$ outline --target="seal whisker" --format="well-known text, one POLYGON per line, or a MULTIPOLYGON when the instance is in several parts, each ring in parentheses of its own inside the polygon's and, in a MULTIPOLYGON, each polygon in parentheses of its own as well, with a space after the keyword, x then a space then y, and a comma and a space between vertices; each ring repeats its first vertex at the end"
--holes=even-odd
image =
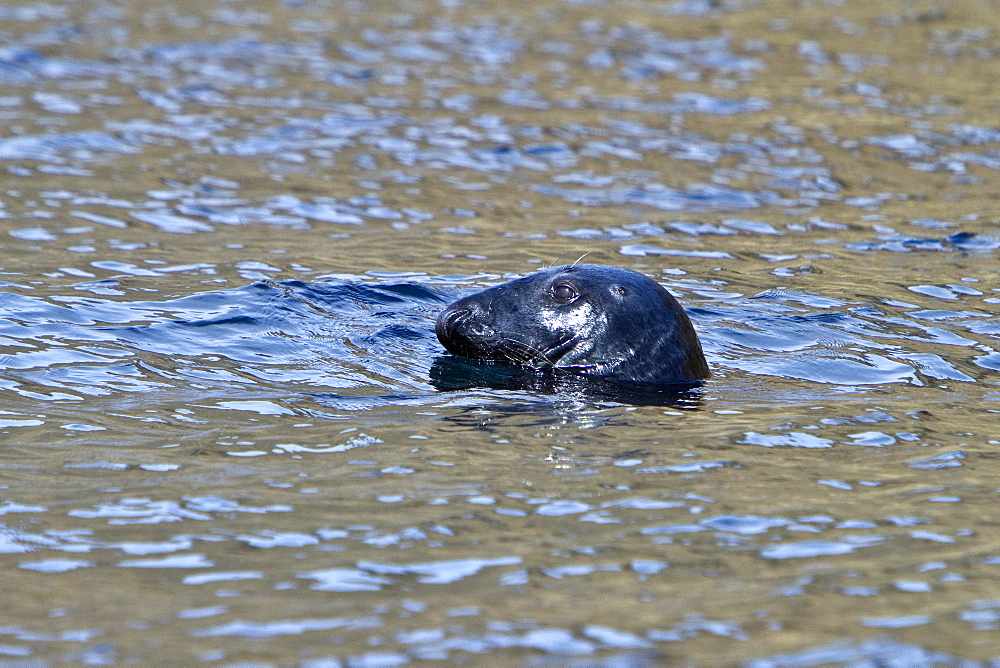
POLYGON ((549 263, 548 269, 552 269, 559 260, 567 251, 563 250, 565 251, 560 252, 553 261, 549 263))
POLYGON ((533 346, 521 340, 504 336, 503 343, 508 345, 503 351, 508 360, 516 363, 531 364, 533 368, 541 368, 545 366, 556 367, 561 359, 576 346, 578 340, 573 334, 562 338, 548 348, 544 349, 533 346), (520 358, 514 360, 512 353, 522 353, 520 358))
POLYGON ((574 262, 570 265, 570 268, 575 268, 580 262, 594 251, 590 250, 592 251, 588 251, 582 255, 574 262))
MULTIPOLYGON (((534 368, 540 368, 545 365, 554 366, 554 362, 550 360, 546 351, 514 338, 504 337, 502 341, 506 344, 515 344, 513 352, 519 351, 529 353, 519 358, 515 358, 511 355, 507 355, 509 361, 516 363, 527 363, 539 361, 544 363, 534 368)), ((507 352, 506 350, 501 352, 507 352)))

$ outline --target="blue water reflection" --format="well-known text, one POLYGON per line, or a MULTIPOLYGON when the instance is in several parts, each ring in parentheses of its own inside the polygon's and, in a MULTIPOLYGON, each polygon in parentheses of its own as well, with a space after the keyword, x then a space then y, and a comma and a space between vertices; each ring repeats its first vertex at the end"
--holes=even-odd
POLYGON ((0 5, 0 551, 5 569, 0 662, 18 666, 171 662, 238 665, 385 666, 423 661, 587 665, 955 665, 996 663, 1000 605, 990 594, 1000 555, 993 527, 999 320, 994 182, 1000 163, 990 72, 996 58, 993 14, 983 4, 558 0, 513 5, 489 0, 326 1, 273 3, 25 2, 0 5), (627 265, 660 279, 690 310, 715 373, 705 386, 678 397, 556 382, 444 355, 433 334, 433 317, 450 300, 548 263, 571 262, 589 250, 592 262, 627 265))
MULTIPOLYGON (((432 332, 432 321, 439 309, 462 292, 447 286, 456 280, 421 276, 419 283, 391 281, 259 282, 241 288, 204 292, 166 301, 130 301, 68 294, 46 297, 10 292, 5 295, 5 314, 0 323, 5 349, 0 358, 6 391, 26 397, 82 401, 88 396, 187 388, 210 388, 231 400, 250 402, 278 398, 279 404, 256 404, 261 414, 286 412, 279 399, 298 391, 355 390, 350 396, 382 392, 427 394, 430 390, 431 361, 444 355, 432 332)), ((974 382, 987 358, 971 355, 996 328, 996 318, 983 310, 913 310, 857 303, 789 291, 750 297, 731 295, 708 301, 688 301, 712 365, 725 377, 735 371, 848 386, 906 383, 918 385, 940 381, 974 382)), ((982 292, 959 284, 949 288, 914 286, 911 290, 944 301, 981 296, 982 292)), ((720 287, 691 279, 667 283, 677 293, 689 295, 720 287)), ((229 404, 230 408, 254 409, 253 403, 229 404)))

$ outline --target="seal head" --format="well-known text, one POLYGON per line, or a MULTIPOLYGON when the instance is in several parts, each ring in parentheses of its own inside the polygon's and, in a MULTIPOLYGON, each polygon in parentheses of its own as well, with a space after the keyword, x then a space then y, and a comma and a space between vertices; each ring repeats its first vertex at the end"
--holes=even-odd
POLYGON ((643 274, 622 268, 597 265, 572 265, 543 270, 458 300, 439 315, 435 328, 439 340, 449 352, 464 357, 507 364, 542 372, 556 371, 613 381, 658 386, 695 384, 711 375, 696 334, 683 308, 662 286, 643 274))

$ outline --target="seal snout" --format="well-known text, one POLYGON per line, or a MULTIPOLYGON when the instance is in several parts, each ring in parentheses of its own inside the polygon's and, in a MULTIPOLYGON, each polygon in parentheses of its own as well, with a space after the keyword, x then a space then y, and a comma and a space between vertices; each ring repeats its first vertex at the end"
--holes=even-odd
POLYGON ((476 346, 474 341, 491 339, 496 334, 495 329, 482 321, 480 310, 474 306, 459 302, 442 312, 436 322, 436 333, 439 340, 446 349, 457 354, 467 354, 476 346))
POLYGON ((471 316, 471 312, 466 309, 460 308, 455 308, 454 306, 447 309, 440 314, 436 321, 436 333, 440 342, 447 348, 449 344, 455 337, 455 332, 459 325, 471 316))

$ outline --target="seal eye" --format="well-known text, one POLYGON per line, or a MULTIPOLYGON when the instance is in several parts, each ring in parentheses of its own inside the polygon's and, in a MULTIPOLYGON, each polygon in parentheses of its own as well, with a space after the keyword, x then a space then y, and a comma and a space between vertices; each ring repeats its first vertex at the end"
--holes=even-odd
POLYGON ((566 284, 558 284, 552 288, 551 292, 556 301, 563 303, 570 303, 578 297, 578 293, 573 286, 566 284))

